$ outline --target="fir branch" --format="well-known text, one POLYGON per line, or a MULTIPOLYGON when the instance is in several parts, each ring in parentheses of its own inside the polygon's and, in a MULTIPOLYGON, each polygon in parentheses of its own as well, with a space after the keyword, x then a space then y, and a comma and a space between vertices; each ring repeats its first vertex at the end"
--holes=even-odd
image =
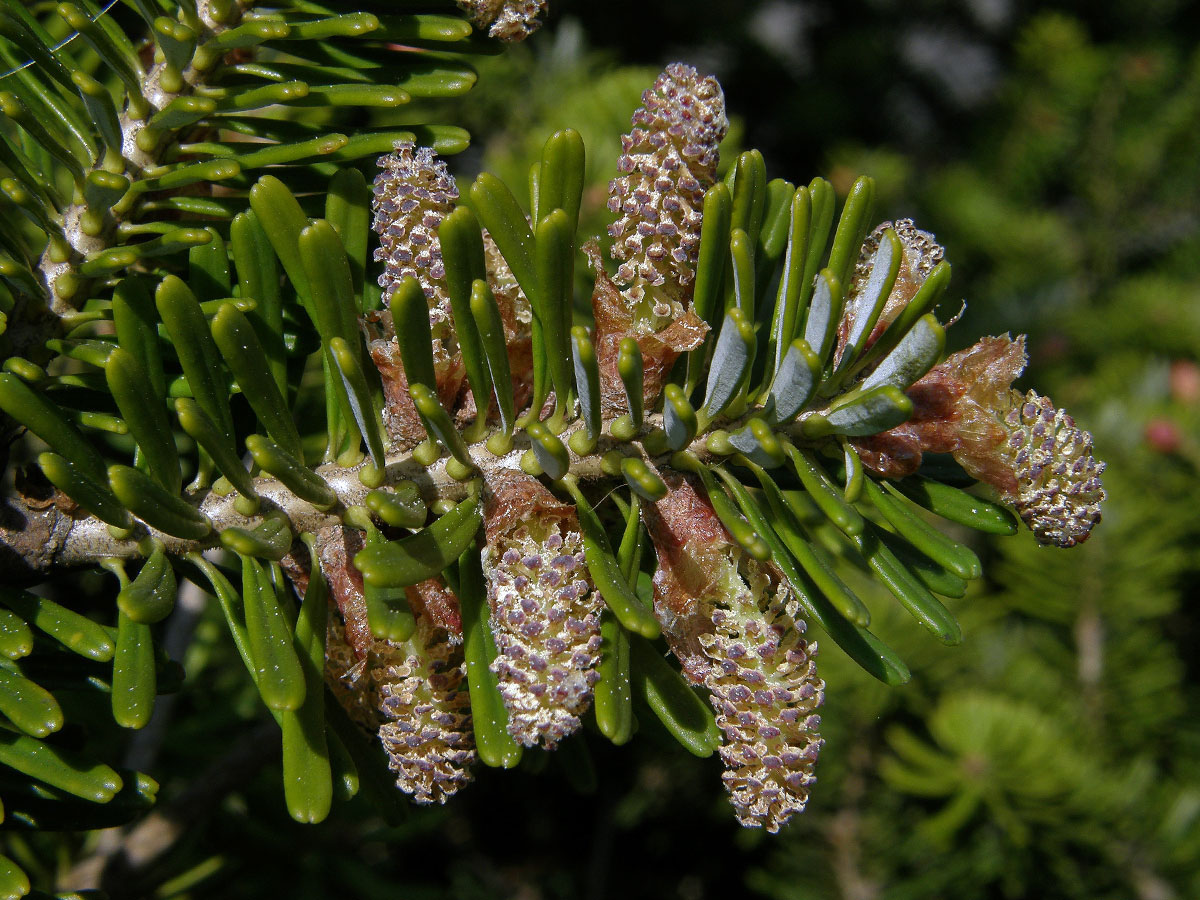
MULTIPOLYGON (((28 488, 30 495, 11 496, 0 523, 0 579, 29 579, 58 568, 93 565, 108 558, 133 558, 143 555, 142 539, 152 537, 174 556, 217 545, 219 532, 230 527, 254 527, 269 511, 282 511, 296 533, 313 532, 342 522, 347 509, 364 506, 366 495, 375 488, 413 482, 429 505, 438 500, 458 501, 467 495, 467 483, 446 472, 454 458, 446 456, 427 464, 410 451, 389 454, 382 484, 364 485, 360 477, 365 462, 351 468, 332 463, 313 468, 336 493, 338 502, 325 510, 297 496, 277 478, 260 475, 253 480, 254 490, 264 500, 257 514, 248 518, 234 506, 240 495, 235 492, 222 496, 211 490, 191 496, 188 501, 211 521, 214 533, 203 540, 185 540, 140 523, 133 535, 117 537, 103 521, 75 506, 66 495, 28 488)), ((467 446, 472 460, 483 474, 522 470, 522 458, 532 444, 527 437, 519 436, 512 450, 497 457, 481 442, 467 446)), ((571 452, 570 474, 585 482, 595 482, 608 477, 601 467, 603 453, 623 444, 608 436, 601 439, 596 452, 582 456, 571 452)), ((699 438, 691 449, 706 461, 714 458, 699 438)), ((661 415, 647 416, 647 428, 661 427, 661 415)), ((564 439, 585 426, 578 421, 562 434, 564 439)))
MULTIPOLYGON (((144 74, 141 86, 142 97, 151 109, 140 109, 132 100, 118 114, 121 142, 121 162, 132 181, 160 164, 162 155, 171 148, 170 142, 159 142, 148 151, 138 137, 148 129, 151 116, 179 98, 193 95, 205 86, 207 73, 190 64, 181 74, 183 79, 176 90, 167 90, 162 81, 170 63, 164 59, 152 64, 144 74)), ((89 212, 86 203, 72 202, 62 210, 61 234, 75 254, 65 259, 57 259, 53 241, 43 253, 37 267, 49 310, 59 320, 75 311, 77 304, 72 302, 76 291, 65 297, 59 287, 59 278, 74 273, 80 262, 107 247, 126 214, 114 210, 99 233, 83 229, 82 221, 89 212)), ((212 0, 197 0, 196 19, 192 24, 201 28, 196 34, 197 46, 236 27, 254 0, 242 0, 220 5, 230 13, 223 20, 215 10, 212 0)), ((34 331, 21 337, 23 346, 14 344, 14 355, 27 355, 28 351, 41 345, 53 332, 41 334, 34 331)), ((91 171, 106 172, 109 159, 102 153, 91 171)), ((54 323, 52 319, 42 318, 44 328, 54 323)))

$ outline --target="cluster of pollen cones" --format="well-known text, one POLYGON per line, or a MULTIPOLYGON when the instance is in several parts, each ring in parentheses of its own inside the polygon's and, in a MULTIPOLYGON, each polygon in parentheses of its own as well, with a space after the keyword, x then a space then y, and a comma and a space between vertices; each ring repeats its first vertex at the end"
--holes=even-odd
MULTIPOLYGON (((657 556, 652 602, 667 645, 688 681, 709 697, 723 741, 724 782, 740 822, 774 831, 805 806, 821 741, 818 731, 824 690, 792 589, 776 565, 749 558, 724 528, 698 481, 663 467, 666 497, 643 505, 642 517, 657 556)), ((610 191, 612 280, 591 246, 595 276, 593 340, 599 361, 605 418, 614 418, 628 408, 616 371, 617 347, 631 336, 642 350, 646 409, 651 409, 678 354, 699 345, 709 328, 691 309, 705 191, 716 182, 719 144, 727 129, 722 91, 716 80, 682 64, 670 64, 647 91, 626 135, 610 191)), ((491 666, 507 715, 508 732, 521 745, 554 748, 579 728, 591 702, 602 653, 601 618, 604 602, 588 570, 577 510, 529 474, 508 469, 482 473, 484 528, 481 562, 495 656, 491 666)), ((1044 398, 1011 390, 1025 360, 1023 340, 997 336, 949 357, 909 389, 915 415, 897 428, 851 441, 867 468, 885 478, 915 472, 925 452, 951 453, 972 474, 1014 505, 1041 541, 1067 547, 1084 539, 1099 516, 1101 464, 1092 459, 1090 437, 1044 398)), ((443 802, 469 781, 476 761, 458 597, 438 578, 405 589, 419 625, 405 643, 376 639, 368 628, 361 579, 351 565, 357 533, 339 526, 321 537, 322 563, 340 614, 330 618, 327 678, 354 720, 379 736, 401 789, 421 803, 443 802)), ((447 291, 438 227, 460 202, 454 180, 433 151, 402 143, 381 160, 374 207, 385 296, 407 277, 417 278, 427 298, 438 398, 458 423, 474 417, 447 291)), ((898 277, 870 341, 903 311, 943 253, 933 237, 904 220, 882 225, 868 237, 847 296, 860 289, 884 229, 892 228, 905 249, 898 277)), ((532 372, 530 303, 486 232, 487 279, 500 311, 517 400, 529 403, 532 372)), ((389 314, 383 311, 364 323, 388 399, 385 421, 394 447, 407 450, 426 438, 412 402, 389 314)), ((468 5, 514 35, 532 21, 542 3, 468 5)), ((842 322, 842 340, 853 322, 842 322)))

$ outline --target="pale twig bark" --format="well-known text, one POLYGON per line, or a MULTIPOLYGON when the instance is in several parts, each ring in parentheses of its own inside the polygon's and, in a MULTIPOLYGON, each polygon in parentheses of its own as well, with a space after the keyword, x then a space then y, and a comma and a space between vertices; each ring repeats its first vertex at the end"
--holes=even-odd
MULTIPOLYGON (((255 479, 255 488, 262 500, 259 513, 249 519, 235 510, 236 493, 221 496, 210 490, 188 498, 213 523, 214 531, 206 540, 185 540, 139 524, 128 538, 116 537, 104 522, 78 508, 69 510, 66 503, 49 503, 14 495, 0 511, 0 578, 34 577, 51 569, 91 564, 103 558, 126 558, 141 554, 139 543, 148 536, 157 539, 168 553, 178 555, 216 545, 218 531, 230 526, 255 527, 265 513, 279 509, 287 515, 295 532, 314 531, 340 521, 345 509, 362 504, 368 490, 358 478, 360 467, 344 468, 331 463, 315 469, 338 495, 338 503, 326 512, 295 496, 278 479, 262 477, 255 479)), ((457 499, 466 495, 466 485, 447 476, 444 458, 427 467, 422 466, 405 453, 388 460, 385 483, 391 485, 407 479, 417 484, 428 503, 436 499, 457 499)), ((520 450, 499 458, 489 455, 482 445, 474 445, 476 463, 489 468, 511 468, 519 466, 520 450)))
MULTIPOLYGON (((236 492, 221 496, 210 490, 184 497, 209 517, 214 530, 205 540, 184 540, 138 523, 132 535, 123 538, 114 536, 107 524, 79 509, 65 509, 62 504, 40 501, 35 507, 16 495, 0 505, 0 580, 32 580, 53 568, 89 565, 106 558, 129 558, 145 554, 144 538, 151 537, 159 541, 167 553, 178 555, 218 545, 217 533, 230 526, 253 528, 261 522, 264 514, 278 510, 286 514, 295 533, 312 532, 342 522, 347 509, 362 505, 369 489, 358 479, 363 463, 353 468, 330 463, 314 469, 337 494, 338 503, 324 512, 294 495, 272 476, 255 478, 255 489, 264 500, 257 515, 247 518, 235 509, 236 492)), ((383 485, 411 481, 417 485, 426 504, 438 500, 458 501, 467 495, 467 481, 458 481, 445 471, 450 458, 443 457, 426 467, 415 460, 410 452, 397 452, 387 457, 383 485)), ((603 469, 602 456, 618 447, 623 455, 637 455, 660 466, 669 466, 670 453, 651 458, 639 442, 664 427, 662 413, 646 414, 641 433, 632 441, 620 442, 607 435, 601 436, 594 451, 583 457, 568 449, 571 474, 584 483, 610 477, 603 469)), ((514 449, 500 457, 489 452, 482 440, 467 447, 478 473, 520 470, 522 455, 532 446, 524 431, 514 435, 514 449)), ((711 429, 685 448, 706 465, 719 458, 705 446, 711 429)), ((776 431, 799 446, 812 446, 801 435, 802 419, 776 431)), ((754 414, 752 410, 720 426, 732 433, 754 414)), ((584 428, 583 420, 575 420, 559 436, 565 446, 573 433, 584 428)))
MULTIPOLYGON (((116 538, 105 523, 79 509, 67 509, 68 504, 29 500, 13 495, 0 510, 0 580, 31 580, 54 568, 87 565, 106 558, 128 558, 144 554, 144 538, 155 537, 169 554, 179 555, 217 545, 217 532, 231 526, 250 528, 260 523, 263 514, 279 509, 286 514, 295 533, 311 532, 341 522, 346 509, 362 505, 369 490, 359 480, 360 467, 348 468, 329 463, 315 469, 338 495, 338 503, 326 512, 293 495, 281 482, 268 476, 255 479, 256 490, 263 499, 259 513, 248 519, 233 508, 237 493, 221 496, 210 490, 187 498, 211 519, 214 529, 208 538, 198 541, 180 539, 139 523, 130 537, 116 538)), ((445 456, 426 468, 406 453, 397 453, 387 459, 384 484, 393 485, 406 480, 415 482, 427 504, 439 499, 456 501, 467 495, 467 484, 447 475, 445 456)), ((530 447, 527 436, 516 435, 514 449, 504 456, 493 456, 481 442, 469 446, 472 459, 481 472, 520 469, 522 453, 530 447)), ((594 453, 581 457, 571 452, 571 473, 585 483, 602 477, 601 456, 616 443, 604 437, 594 453)), ((646 429, 661 427, 661 416, 647 416, 646 429)), ((696 440, 691 449, 707 459, 702 440, 696 440)), ((565 442, 570 433, 583 425, 577 421, 561 436, 565 442)), ((637 445, 623 445, 635 451, 637 445)))

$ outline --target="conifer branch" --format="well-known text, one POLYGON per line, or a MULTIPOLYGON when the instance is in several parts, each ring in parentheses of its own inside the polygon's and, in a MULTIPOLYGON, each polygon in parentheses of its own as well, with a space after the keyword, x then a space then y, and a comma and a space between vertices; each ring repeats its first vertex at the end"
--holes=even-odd
MULTIPOLYGON (((364 464, 349 468, 332 463, 315 467, 314 472, 325 480, 337 496, 337 504, 325 511, 293 494, 279 479, 263 474, 253 480, 255 491, 264 500, 257 514, 248 518, 234 507, 239 495, 235 492, 223 496, 212 490, 188 497, 189 502, 212 522, 213 534, 202 540, 185 540, 139 523, 131 536, 117 537, 103 521, 85 512, 60 492, 27 488, 31 494, 11 496, 0 518, 0 579, 28 579, 57 568, 93 565, 107 558, 131 558, 145 555, 141 540, 151 536, 174 556, 217 545, 219 532, 229 527, 254 527, 269 511, 283 511, 295 533, 312 532, 341 523, 347 510, 362 506, 369 489, 359 478, 364 464)), ((427 504, 437 500, 458 501, 467 495, 467 483, 446 472, 453 457, 443 457, 426 466, 409 451, 389 454, 382 486, 394 486, 408 480, 416 484, 427 504)), ((467 446, 472 459, 484 476, 504 471, 521 471, 522 456, 531 448, 529 439, 519 435, 512 451, 497 457, 481 442, 467 446)), ((604 479, 601 456, 620 442, 604 436, 595 453, 580 456, 571 452, 570 473, 585 483, 604 479)), ((690 449, 704 460, 714 458, 699 438, 690 449)), ((661 426, 662 414, 647 416, 647 430, 661 426)), ((564 442, 584 425, 576 421, 561 436, 564 442)))

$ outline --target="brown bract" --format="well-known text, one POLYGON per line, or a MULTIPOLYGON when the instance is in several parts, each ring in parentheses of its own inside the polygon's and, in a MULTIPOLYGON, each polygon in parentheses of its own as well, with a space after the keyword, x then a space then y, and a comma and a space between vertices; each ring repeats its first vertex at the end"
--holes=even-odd
MULTIPOLYGON (((346 640, 360 660, 365 658, 376 642, 370 630, 362 576, 351 560, 364 545, 363 532, 342 526, 334 526, 317 532, 317 548, 323 572, 329 584, 331 595, 345 622, 346 640)), ((406 587, 405 592, 414 615, 427 622, 429 627, 445 630, 452 642, 461 641, 462 627, 458 597, 436 578, 406 587)))
POLYGON ((595 324, 594 342, 601 379, 601 401, 604 418, 613 418, 628 411, 624 388, 617 369, 620 342, 627 337, 633 337, 637 342, 643 358, 643 400, 647 409, 654 406, 678 354, 699 347, 710 327, 689 308, 664 329, 657 332, 643 332, 635 327, 633 316, 620 292, 603 270, 598 249, 593 241, 582 247, 595 274, 595 284, 592 301, 595 324))
MULTIPOLYGON (((409 394, 408 384, 390 312, 380 311, 371 314, 366 323, 368 331, 368 347, 372 360, 380 374, 385 400, 383 419, 389 438, 399 450, 411 449, 426 438, 426 432, 409 394)), ((457 353, 454 358, 435 358, 434 369, 438 399, 448 410, 453 408, 465 380, 465 367, 457 353)))
POLYGON ((1023 370, 1027 360, 1024 335, 1014 340, 1005 335, 985 338, 966 350, 953 354, 934 370, 942 377, 956 381, 965 391, 958 403, 957 445, 952 451, 955 458, 972 477, 991 485, 1007 497, 1017 491, 1017 478, 1010 465, 997 451, 1009 434, 1002 420, 1014 401, 1012 383, 1023 370))
POLYGON ((1012 390, 1012 384, 1027 363, 1023 336, 1013 340, 1006 335, 985 338, 970 348, 952 355, 909 389, 916 413, 907 423, 882 434, 853 440, 865 466, 888 477, 903 477, 918 470, 924 452, 948 452, 974 478, 993 487, 1005 502, 1012 503, 1040 542, 1068 548, 1086 540, 1100 517, 1100 506, 1106 496, 1100 478, 1106 464, 1094 457, 1092 435, 1076 426, 1073 419, 1044 396, 1012 390))
POLYGON ((428 620, 433 627, 444 629, 453 644, 462 640, 462 624, 459 600, 453 591, 436 578, 420 582, 405 589, 406 596, 414 614, 420 618, 428 620))
POLYGON ((488 544, 497 544, 530 520, 545 524, 555 520, 576 523, 577 517, 574 507, 555 498, 541 482, 523 473, 509 470, 485 471, 483 492, 485 535, 488 544))
POLYGON ((949 453, 974 477, 991 485, 1006 495, 1016 490, 1015 477, 994 452, 1008 434, 1001 420, 1010 403, 1008 396, 1012 383, 1025 365, 1024 337, 1014 341, 1005 336, 985 338, 969 349, 953 354, 906 391, 914 405, 914 415, 906 422, 884 433, 851 440, 866 466, 885 477, 899 478, 915 473, 920 466, 924 452, 949 453))
POLYGON ((699 640, 700 636, 712 632, 711 610, 703 609, 696 599, 712 592, 717 574, 733 542, 706 497, 681 473, 663 469, 659 473, 668 487, 668 494, 659 502, 643 505, 643 517, 658 556, 658 567, 654 577, 654 610, 673 652, 680 661, 685 674, 695 683, 701 684, 710 664, 699 640))
POLYGON ((965 386, 948 372, 935 368, 906 392, 913 402, 914 410, 912 417, 900 426, 875 435, 850 439, 867 467, 886 477, 899 478, 915 473, 920 466, 924 452, 953 452, 959 445, 958 429, 960 416, 958 402, 965 392, 965 386))
POLYGON ((319 530, 316 536, 316 544, 322 570, 329 585, 331 595, 345 623, 345 638, 358 660, 365 659, 375 642, 370 630, 363 590, 362 574, 352 565, 353 556, 364 546, 363 534, 355 529, 338 525, 319 530))
POLYGON ((43 510, 52 506, 62 513, 69 515, 78 509, 78 504, 67 495, 52 486, 46 479, 39 468, 21 467, 14 471, 14 491, 24 506, 32 510, 43 510))

